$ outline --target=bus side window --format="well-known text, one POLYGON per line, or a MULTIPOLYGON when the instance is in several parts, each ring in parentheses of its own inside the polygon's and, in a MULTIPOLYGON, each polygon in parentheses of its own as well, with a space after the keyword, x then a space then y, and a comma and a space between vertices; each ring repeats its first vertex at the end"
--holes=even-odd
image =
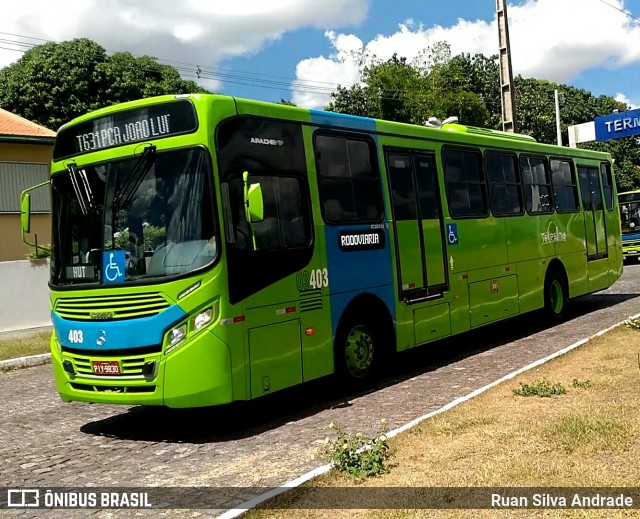
POLYGON ((262 188, 264 204, 264 220, 253 224, 256 239, 259 250, 271 250, 305 246, 311 237, 307 235, 303 209, 301 183, 297 177, 259 176, 254 176, 251 181, 260 183, 262 188))
POLYGON ((499 216, 522 214, 522 198, 517 163, 517 155, 500 152, 490 151, 485 154, 485 161, 489 186, 489 192, 492 211, 494 215, 499 216))
POLYGON ((567 160, 553 159, 550 162, 553 188, 556 204, 556 208, 558 212, 574 212, 578 210, 578 202, 577 185, 573 163, 567 160))
POLYGON ((520 158, 522 173, 523 184, 527 209, 531 214, 542 213, 551 213, 553 210, 553 204, 550 178, 548 172, 546 159, 539 157, 534 157, 522 155, 520 158))
POLYGON ((445 148, 442 153, 442 158, 444 167, 445 183, 449 205, 449 210, 452 217, 486 217, 488 213, 488 205, 485 190, 485 179, 482 164, 482 156, 479 151, 464 149, 457 149, 445 148))
POLYGON ((613 210, 613 182, 611 170, 611 167, 609 163, 603 162, 601 165, 601 178, 605 201, 606 207, 609 211, 613 210))
POLYGON ((379 172, 373 143, 365 136, 360 138, 336 134, 328 135, 320 133, 314 137, 314 144, 318 177, 318 185, 323 217, 326 222, 333 224, 344 224, 380 221, 383 214, 379 172))

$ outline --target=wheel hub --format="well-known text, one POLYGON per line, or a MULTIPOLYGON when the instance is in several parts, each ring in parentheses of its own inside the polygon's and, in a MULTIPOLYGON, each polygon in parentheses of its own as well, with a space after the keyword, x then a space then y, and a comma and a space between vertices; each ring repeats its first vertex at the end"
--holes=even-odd
POLYGON ((347 338, 345 353, 346 364, 349 371, 353 376, 358 377, 364 376, 370 369, 373 362, 373 341, 367 330, 360 326, 356 326, 351 331, 347 338))

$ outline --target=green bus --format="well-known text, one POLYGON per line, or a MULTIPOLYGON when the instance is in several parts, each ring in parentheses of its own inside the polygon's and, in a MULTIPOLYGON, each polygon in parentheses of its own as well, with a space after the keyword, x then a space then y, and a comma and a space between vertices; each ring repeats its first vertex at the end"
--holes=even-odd
POLYGON ((637 261, 640 256, 640 190, 635 190, 618 194, 621 221, 622 245, 623 259, 630 261, 637 261))
MULTIPOLYGON (((607 288, 622 275, 620 220, 611 157, 604 153, 539 144, 529 137, 449 123, 431 128, 215 95, 176 95, 129 102, 86 114, 61 127, 56 138, 51 174, 53 233, 51 268, 52 363, 57 389, 63 401, 198 407, 252 399, 334 373, 357 383, 374 375, 389 355, 543 307, 553 316, 562 317, 569 299, 607 288)), ((29 228, 29 193, 22 194, 23 232, 29 228)))

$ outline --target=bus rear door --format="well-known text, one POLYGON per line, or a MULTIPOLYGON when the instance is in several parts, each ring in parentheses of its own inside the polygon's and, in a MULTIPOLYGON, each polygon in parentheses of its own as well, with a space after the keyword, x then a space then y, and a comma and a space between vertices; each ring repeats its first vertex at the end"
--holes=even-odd
POLYGON ((581 194, 583 203, 585 227, 585 242, 589 279, 589 291, 598 290, 608 285, 608 263, 606 259, 608 255, 605 216, 605 212, 600 181, 600 173, 598 167, 578 167, 581 194))

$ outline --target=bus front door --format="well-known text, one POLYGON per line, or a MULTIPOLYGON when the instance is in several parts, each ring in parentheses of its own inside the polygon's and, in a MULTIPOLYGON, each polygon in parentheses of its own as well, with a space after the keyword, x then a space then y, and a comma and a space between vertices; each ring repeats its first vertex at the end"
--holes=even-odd
POLYGON ((598 290, 608 286, 608 261, 597 261, 606 259, 608 255, 605 216, 605 211, 600 181, 600 174, 598 168, 594 167, 578 167, 581 194, 584 210, 585 232, 585 242, 589 279, 589 291, 598 290))
POLYGON ((421 301, 442 293, 447 286, 440 202, 438 191, 435 156, 431 153, 390 150, 385 155, 390 182, 395 240, 396 259, 398 267, 399 298, 409 303, 421 301))

